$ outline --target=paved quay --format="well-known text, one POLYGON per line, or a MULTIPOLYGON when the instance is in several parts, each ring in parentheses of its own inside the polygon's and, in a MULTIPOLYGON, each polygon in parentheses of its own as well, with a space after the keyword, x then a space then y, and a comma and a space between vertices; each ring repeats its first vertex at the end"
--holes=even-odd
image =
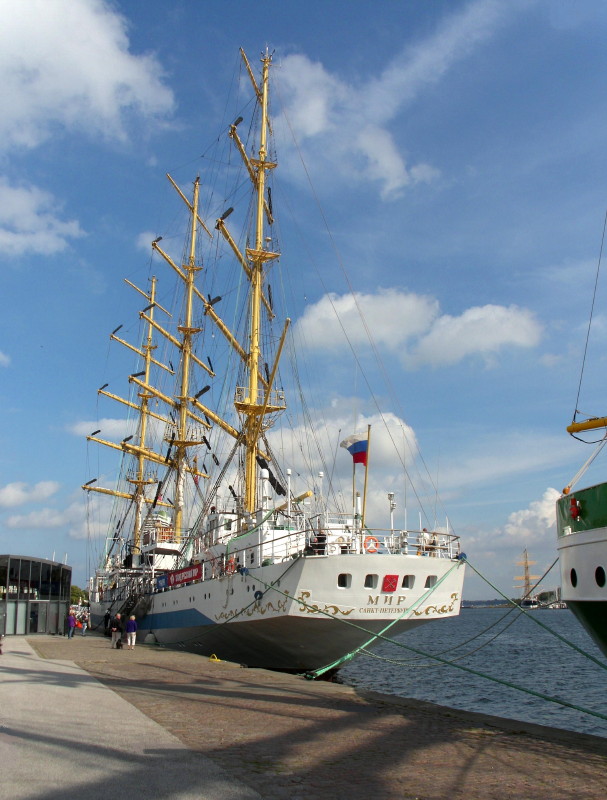
MULTIPOLYGON (((47 660, 37 656, 24 636, 5 637, 0 662, 0 799, 5 800, 108 800, 115 797, 138 798, 170 798, 174 800, 260 800, 258 792, 237 780, 200 751, 191 748, 70 660, 79 644, 83 651, 90 648, 87 639, 78 642, 55 636, 65 647, 65 652, 56 654, 60 660, 47 660)), ((100 652, 104 641, 97 639, 90 644, 100 652)))
POLYGON ((46 799, 109 796, 124 789, 128 797, 189 798, 261 797, 267 800, 323 800, 346 795, 349 800, 507 800, 603 800, 607 795, 607 740, 358 690, 334 683, 307 681, 299 677, 252 669, 195 655, 146 646, 114 652, 102 636, 75 637, 71 642, 62 637, 8 637, 0 664, 1 742, 2 783, 0 797, 46 799), (22 701, 9 701, 8 735, 5 729, 4 706, 7 679, 15 684, 22 701), (56 781, 70 780, 60 793, 57 784, 43 785, 48 777, 39 749, 54 763, 56 781), (19 779, 20 793, 6 790, 6 763, 11 784, 19 779), (37 727, 37 718, 51 718, 56 710, 60 717, 37 727))

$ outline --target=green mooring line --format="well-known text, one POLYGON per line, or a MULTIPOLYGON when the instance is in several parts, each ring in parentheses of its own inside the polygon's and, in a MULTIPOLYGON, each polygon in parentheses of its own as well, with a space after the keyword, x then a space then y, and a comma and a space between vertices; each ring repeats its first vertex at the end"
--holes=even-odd
MULTIPOLYGON (((533 614, 528 613, 526 610, 504 594, 496 587, 469 562, 466 557, 465 561, 471 568, 480 577, 493 589, 499 593, 501 597, 508 601, 512 606, 519 609, 528 618, 561 641, 602 668, 607 670, 607 664, 573 643, 543 623, 533 614)), ((557 563, 558 559, 556 559, 547 572, 557 563)))
MULTIPOLYGON (((434 660, 444 665, 453 667, 459 670, 538 698, 607 721, 607 715, 527 688, 502 679, 491 676, 476 670, 415 648, 379 633, 374 635, 371 641, 380 640, 393 644, 400 648, 434 660)), ((367 633, 367 629, 348 620, 340 619, 329 613, 309 605, 302 600, 294 597, 270 584, 268 584, 256 577, 259 582, 287 598, 328 617, 339 623, 349 625, 367 633)), ((304 677, 311 679, 323 673, 333 665, 329 665, 321 670, 316 670, 311 673, 307 673, 304 677)), ((342 663, 352 657, 357 652, 358 648, 335 664, 342 663)), ((475 568, 470 565, 479 576, 484 578, 475 568)), ((466 560, 461 560, 457 566, 462 563, 470 563, 466 560)), ((555 632, 548 628, 547 630, 560 638, 555 632)), ((577 647, 562 639, 576 649, 577 647)), ((604 665, 597 661, 602 667, 604 665)), ((586 654, 580 650, 581 654, 586 654)))
POLYGON ((413 613, 415 609, 430 597, 431 595, 454 570, 460 567, 463 562, 459 561, 444 574, 430 590, 422 595, 417 602, 408 609, 404 609, 402 614, 392 621, 381 630, 379 634, 375 634, 363 644, 352 651, 345 656, 319 670, 314 670, 313 674, 317 677, 324 674, 328 671, 338 667, 342 664, 351 659, 361 650, 373 643, 378 637, 382 635, 394 625, 408 616, 413 613))

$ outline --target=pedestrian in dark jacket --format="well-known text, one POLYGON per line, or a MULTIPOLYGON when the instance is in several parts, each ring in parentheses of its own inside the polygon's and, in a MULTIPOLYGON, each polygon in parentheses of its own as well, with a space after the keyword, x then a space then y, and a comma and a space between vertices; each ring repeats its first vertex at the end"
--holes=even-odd
POLYGON ((110 620, 111 640, 111 648, 115 649, 119 646, 118 643, 121 645, 122 636, 124 631, 124 626, 119 612, 110 620))

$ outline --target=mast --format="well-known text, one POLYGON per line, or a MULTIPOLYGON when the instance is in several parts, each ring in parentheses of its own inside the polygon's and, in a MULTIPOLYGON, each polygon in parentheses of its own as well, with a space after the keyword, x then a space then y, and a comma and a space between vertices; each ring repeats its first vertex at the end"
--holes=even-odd
POLYGON ((572 434, 590 430, 595 430, 601 428, 607 428, 607 417, 602 417, 598 418, 593 418, 580 422, 572 422, 566 429, 568 433, 572 434))
MULTIPOLYGON (((148 301, 147 308, 138 315, 146 322, 144 338, 145 343, 139 348, 116 335, 122 324, 111 333, 110 338, 143 358, 144 370, 129 377, 129 383, 139 387, 138 395, 139 404, 106 390, 107 384, 99 389, 97 393, 120 403, 137 412, 138 426, 137 445, 131 442, 132 436, 125 437, 120 444, 99 438, 97 434, 101 431, 96 431, 86 439, 134 456, 136 466, 133 474, 126 476, 126 481, 133 486, 131 493, 92 485, 97 479, 90 481, 81 488, 89 492, 93 492, 131 500, 135 507, 135 517, 131 536, 133 553, 141 554, 141 533, 146 505, 152 502, 146 495, 145 488, 157 483, 156 477, 147 474, 146 465, 147 461, 162 463, 164 458, 150 450, 147 443, 148 421, 152 417, 166 424, 168 420, 163 416, 152 411, 149 407, 149 400, 155 396, 150 391, 150 377, 152 364, 172 374, 172 369, 154 358, 153 351, 157 348, 153 341, 153 329, 158 326, 153 317, 156 307, 170 317, 171 313, 156 302, 157 279, 154 275, 150 280, 151 286, 148 294, 127 279, 124 281, 148 301)), ((160 505, 167 505, 161 501, 160 505)))
POLYGON ((193 326, 193 300, 196 273, 202 268, 196 266, 195 260, 200 180, 198 175, 195 181, 191 211, 190 245, 188 263, 183 265, 185 272, 185 316, 183 325, 177 327, 183 338, 181 348, 182 355, 181 370, 180 393, 177 397, 178 423, 176 435, 172 443, 176 448, 175 464, 176 462, 175 509, 174 525, 176 540, 180 541, 182 532, 184 508, 184 485, 187 448, 201 444, 198 440, 188 440, 188 420, 190 389, 190 369, 192 358, 192 337, 202 329, 193 326))
MULTIPOLYGON (((137 469, 135 478, 126 479, 135 486, 134 495, 136 509, 133 533, 133 552, 140 555, 141 539, 141 528, 144 515, 143 510, 145 506, 145 486, 152 484, 154 480, 145 478, 145 453, 148 418, 148 402, 154 396, 141 387, 138 395, 141 401, 139 444, 140 450, 137 455, 137 469)), ((146 343, 142 347, 144 355, 144 375, 145 385, 150 383, 150 371, 152 363, 152 351, 156 348, 153 344, 153 326, 148 322, 147 327, 146 343)), ((150 315, 153 319, 155 303, 157 279, 154 275, 151 279, 151 287, 149 298, 151 304, 150 315)))
POLYGON ((531 594, 532 586, 531 581, 539 580, 540 576, 536 575, 530 575, 529 567, 537 562, 529 559, 527 549, 524 549, 522 559, 516 562, 518 566, 524 566, 524 574, 520 576, 515 576, 515 580, 523 581, 523 583, 515 585, 515 587, 523 590, 522 599, 526 598, 531 594))
POLYGON ((245 415, 243 430, 245 453, 245 474, 244 511, 253 512, 257 505, 257 449, 263 416, 269 411, 277 409, 269 407, 270 382, 266 389, 266 398, 260 403, 259 383, 261 308, 264 264, 268 261, 277 258, 278 254, 265 249, 265 216, 268 208, 265 199, 266 172, 277 165, 268 160, 267 143, 269 124, 268 110, 269 88, 269 72, 272 58, 267 50, 261 59, 262 67, 261 89, 257 84, 245 54, 240 50, 261 107, 261 118, 258 157, 249 161, 253 174, 252 179, 256 194, 255 239, 253 248, 247 248, 246 254, 250 264, 250 306, 249 349, 247 361, 248 387, 244 400, 238 399, 234 406, 245 415))

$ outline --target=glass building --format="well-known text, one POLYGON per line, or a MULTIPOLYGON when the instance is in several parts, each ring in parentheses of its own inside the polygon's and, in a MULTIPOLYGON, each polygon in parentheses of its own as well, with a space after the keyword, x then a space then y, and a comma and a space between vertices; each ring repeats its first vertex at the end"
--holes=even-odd
POLYGON ((64 633, 67 615, 69 611, 71 582, 71 567, 57 562, 26 556, 0 555, 0 634, 7 634, 64 633))

